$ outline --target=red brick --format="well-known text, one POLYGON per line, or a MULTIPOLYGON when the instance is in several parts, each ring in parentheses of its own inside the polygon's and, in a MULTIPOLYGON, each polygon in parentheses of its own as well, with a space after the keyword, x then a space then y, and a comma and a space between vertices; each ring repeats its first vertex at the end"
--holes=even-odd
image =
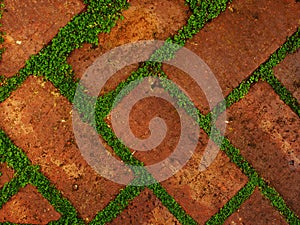
POLYGON ((269 225, 286 225, 288 224, 284 219, 280 213, 273 208, 268 200, 264 197, 261 194, 257 189, 248 200, 245 201, 240 208, 225 221, 224 225, 240 225, 247 224, 264 225, 268 224, 269 225))
POLYGON ((52 1, 48 0, 29 0, 25 1, 11 0, 4 0, 5 7, 5 11, 1 20, 2 27, 0 29, 6 33, 4 37, 5 41, 3 46, 6 48, 0 66, 0 74, 8 77, 13 75, 18 72, 19 69, 25 65, 25 61, 29 58, 30 55, 38 53, 42 47, 50 42, 53 37, 58 33, 59 29, 67 24, 71 20, 73 16, 79 13, 83 10, 85 6, 81 0, 56 0, 52 1))
MULTIPOLYGON (((233 1, 229 8, 210 23, 205 26, 200 32, 187 42, 186 47, 195 53, 209 66, 219 82, 225 96, 229 94, 240 82, 246 78, 277 49, 286 41, 286 37, 292 35, 300 24, 300 4, 293 0, 242 0, 238 1, 233 1)), ((191 90, 187 90, 193 99, 196 105, 202 105, 201 109, 207 112, 208 105, 203 96, 195 87, 191 90)), ((172 69, 164 67, 164 69, 171 79, 177 79, 179 83, 183 80, 190 80, 190 78, 184 74, 177 75, 172 69), (179 79, 175 78, 179 75, 179 79)), ((190 83, 193 81, 184 81, 190 83)))
MULTIPOLYGON (((96 60, 96 58, 114 48, 125 44, 132 43, 143 40, 164 40, 168 37, 173 34, 185 24, 190 14, 189 9, 185 4, 185 0, 162 0, 158 1, 152 0, 132 0, 130 3, 130 8, 123 11, 124 20, 119 20, 108 35, 103 33, 99 34, 99 45, 96 49, 85 43, 82 48, 73 51, 68 59, 68 61, 74 70, 76 77, 81 78, 86 69, 96 60)), ((128 77, 131 73, 125 72, 125 74, 114 77, 114 82, 118 83, 128 77)), ((137 65, 134 65, 136 70, 137 65)))
POLYGON ((288 205, 300 216, 300 209, 299 204, 300 192, 299 188, 300 182, 300 138, 299 134, 300 120, 298 116, 286 105, 281 101, 279 97, 267 83, 263 82, 259 82, 253 86, 248 95, 239 102, 233 105, 227 110, 227 114, 229 122, 226 135, 233 144, 235 146, 240 149, 241 153, 254 167, 262 177, 266 179, 268 183, 275 188, 283 197, 288 205))
POLYGON ((100 176, 90 167, 82 156, 77 146, 72 127, 72 105, 63 97, 58 92, 50 82, 45 82, 40 78, 32 77, 28 78, 18 90, 14 92, 7 100, 0 104, 0 126, 18 147, 22 148, 32 162, 41 166, 41 170, 62 193, 75 207, 78 211, 80 216, 88 221, 94 218, 97 212, 105 207, 118 193, 123 186, 114 183, 100 176))
POLYGON ((300 103, 300 51, 299 49, 296 53, 289 55, 287 55, 283 62, 282 62, 274 68, 274 71, 275 75, 282 83, 293 95, 300 103))
POLYGON ((52 221, 58 220, 60 217, 60 213, 56 212, 52 205, 38 192, 36 188, 28 184, 25 188, 23 188, 6 203, 0 210, 0 222, 22 223, 39 224, 47 224, 52 221))
MULTIPOLYGON (((183 208, 191 216, 200 224, 204 224, 209 218, 219 211, 219 209, 243 187, 247 182, 247 178, 229 159, 225 154, 226 153, 220 151, 216 158, 208 168, 202 172, 199 169, 199 165, 205 148, 207 144, 207 134, 201 133, 198 145, 194 155, 184 167, 172 177, 162 183, 163 186, 168 192, 183 208)), ((216 146, 212 145, 209 150, 213 151, 216 146)))
POLYGON ((0 163, 0 173, 1 171, 0 180, 0 189, 2 188, 4 184, 8 182, 12 179, 14 174, 14 170, 12 168, 8 167, 6 163, 0 163))
POLYGON ((154 224, 157 225, 175 225, 180 224, 176 218, 169 212, 167 208, 163 206, 159 199, 156 198, 156 197, 150 190, 146 189, 139 196, 135 198, 123 212, 114 220, 109 224, 113 225, 124 224, 132 224, 139 225, 137 224, 146 225, 154 224))

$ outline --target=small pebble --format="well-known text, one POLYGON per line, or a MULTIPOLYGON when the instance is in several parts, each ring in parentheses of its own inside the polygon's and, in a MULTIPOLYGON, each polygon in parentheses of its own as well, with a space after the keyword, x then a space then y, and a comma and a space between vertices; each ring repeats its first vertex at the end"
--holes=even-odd
POLYGON ((73 190, 76 191, 77 191, 79 187, 77 186, 79 185, 75 184, 73 186, 73 190))
POLYGON ((22 43, 22 41, 16 41, 16 44, 21 45, 22 43))

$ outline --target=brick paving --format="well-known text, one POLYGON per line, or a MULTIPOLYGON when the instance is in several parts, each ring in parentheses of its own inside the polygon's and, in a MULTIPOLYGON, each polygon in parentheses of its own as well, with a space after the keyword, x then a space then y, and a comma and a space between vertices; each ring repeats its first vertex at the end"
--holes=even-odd
POLYGON ((4 205, 0 213, 0 222, 6 222, 8 221, 14 223, 21 223, 25 224, 29 223, 34 224, 46 224, 54 220, 58 220, 60 218, 60 214, 56 212, 52 205, 39 193, 35 187, 28 185, 22 189, 15 195, 11 199, 8 204, 4 205))
POLYGON ((75 138, 72 129, 72 107, 68 101, 62 96, 57 91, 50 82, 43 82, 42 78, 29 77, 24 83, 10 98, 1 105, 1 111, 0 115, 1 127, 11 138, 15 144, 23 149, 33 164, 40 165, 42 171, 55 185, 72 203, 77 209, 82 217, 88 221, 92 219, 100 209, 104 207, 110 200, 116 196, 122 187, 97 175, 82 157, 75 142, 75 138))
POLYGON ((0 179, 0 188, 2 188, 4 184, 10 181, 13 177, 14 173, 13 169, 12 169, 5 163, 1 163, 0 166, 0 170, 1 174, 0 179))
MULTIPOLYGON (((123 13, 125 19, 118 22, 116 26, 112 28, 111 32, 107 34, 103 33, 99 34, 99 45, 97 48, 93 48, 90 44, 84 44, 82 48, 74 50, 68 58, 68 61, 74 70, 76 78, 81 78, 86 69, 93 63, 96 58, 115 47, 137 41, 144 40, 151 40, 154 38, 158 40, 164 40, 171 35, 175 34, 177 30, 185 24, 190 14, 189 9, 185 4, 183 0, 164 0, 157 2, 149 0, 145 0, 141 2, 136 0, 130 1, 131 7, 123 13), (165 11, 160 9, 165 6, 165 11)), ((120 82, 128 77, 132 71, 138 68, 132 65, 125 68, 113 76, 113 82, 116 85, 110 84, 106 85, 115 87, 120 82)))
MULTIPOLYGON (((300 5, 291 0, 287 1, 276 1, 268 0, 264 1, 254 0, 249 1, 233 1, 230 6, 230 10, 227 10, 212 22, 208 24, 184 46, 191 50, 199 56, 210 68, 216 77, 225 97, 243 80, 247 77, 276 50, 279 46, 285 42, 287 36, 289 36, 296 30, 299 25, 299 15, 300 5)), ((195 105, 201 109, 203 113, 209 113, 208 102, 197 86, 193 84, 191 79, 187 78, 189 82, 184 81, 190 90, 189 94, 195 103, 195 105)), ((164 70, 170 78, 185 88, 187 88, 182 83, 181 77, 190 77, 172 67, 165 65, 164 70)))
POLYGON ((299 157, 300 153, 300 142, 299 131, 300 121, 298 116, 287 106, 283 103, 267 83, 260 82, 254 85, 247 96, 227 110, 227 114, 230 122, 227 127, 227 136, 232 143, 241 150, 242 155, 253 165, 256 170, 282 194, 287 202, 299 215, 300 212, 299 199, 300 193, 299 188, 300 173, 299 175, 300 165, 299 157))
MULTIPOLYGON (((103 178, 90 167, 80 153, 72 129, 72 105, 51 82, 40 77, 30 76, 7 99, 0 103, 0 129, 6 133, 11 141, 25 153, 33 165, 40 165, 39 170, 74 207, 78 214, 79 224, 91 222, 116 200, 118 195, 126 187, 103 178)), ((228 4, 226 10, 210 22, 185 45, 207 63, 216 76, 225 96, 246 79, 280 47, 300 26, 300 4, 293 0, 239 0, 228 4)), ((300 210, 300 141, 299 130, 300 124, 299 113, 295 112, 279 97, 268 83, 261 80, 251 86, 249 93, 239 101, 226 109, 227 125, 225 136, 250 164, 267 185, 275 189, 296 218, 291 224, 299 224, 300 210)), ((209 139, 208 135, 201 129, 195 153, 186 165, 171 177, 160 184, 174 199, 172 203, 180 205, 185 213, 197 224, 204 224, 214 216, 222 215, 222 210, 231 207, 231 200, 238 198, 238 193, 251 181, 224 151, 220 151, 211 165, 204 171, 199 171, 200 161, 209 139)), ((1 22, 6 33, 3 45, 6 49, 0 65, 0 75, 10 78, 23 67, 31 54, 37 54, 73 16, 85 10, 85 4, 80 0, 20 2, 15 1, 4 1, 6 7, 1 22)), ((117 46, 135 41, 157 39, 164 40, 186 24, 193 11, 181 0, 144 1, 131 0, 129 9, 123 11, 124 20, 119 20, 110 33, 99 33, 99 47, 86 44, 71 53, 66 61, 72 66, 76 78, 81 78, 84 72, 99 56, 117 46)), ((56 223, 65 216, 58 212, 57 205, 53 205, 29 182, 6 201, 0 200, 0 222, 39 224, 56 223)), ((150 153, 136 153, 135 157, 147 165, 160 161, 171 152, 171 147, 177 143, 179 126, 178 117, 168 107, 162 108, 163 102, 156 102, 152 99, 136 105, 131 117, 132 130, 139 137, 149 137, 148 121, 158 114, 165 119, 170 131, 166 135, 167 140, 150 153), (144 111, 149 105, 156 109, 151 112, 144 111), (173 114, 169 119, 165 114, 173 114)), ((191 224, 183 219, 165 202, 150 189, 146 188, 111 220, 108 224, 191 224)), ((233 212, 227 214, 223 224, 289 224, 285 216, 262 193, 259 187, 255 187, 254 192, 233 212)), ((300 81, 300 49, 289 55, 273 69, 275 77, 290 91, 293 97, 300 101, 299 85, 300 81)), ((196 106, 205 114, 209 112, 208 103, 201 89, 185 73, 163 64, 163 71, 189 95, 196 106)), ((10 167, 5 156, 0 155, 0 193, 9 193, 5 187, 12 179, 25 176, 10 167)), ((101 94, 107 93, 113 89, 139 67, 135 64, 122 69, 107 83, 101 94)), ((106 146, 116 159, 120 159, 106 143, 106 146)), ((109 216, 106 210, 103 217, 109 216)), ((0 88, 6 84, 0 82, 0 88)), ((3 142, 0 138, 0 149, 3 142)), ((118 208, 122 203, 116 203, 118 208)), ((210 147, 217 148, 217 144, 210 147)), ((106 122, 110 123, 109 116, 106 122)))
POLYGON ((299 103, 300 99, 300 89, 299 91, 300 83, 300 67, 299 63, 300 59, 300 52, 299 50, 295 53, 287 56, 282 63, 281 63, 274 68, 274 71, 275 75, 284 85, 293 95, 298 101, 299 103))
MULTIPOLYGON (((207 135, 202 133, 200 136, 200 141, 193 156, 183 169, 181 170, 172 177, 162 183, 163 186, 179 203, 199 224, 203 224, 212 216, 231 198, 247 183, 247 177, 241 173, 241 172, 229 159, 223 152, 220 152, 208 169, 203 172, 199 171, 200 160, 202 156, 208 140, 207 135)), ((211 148, 216 148, 216 146, 212 146, 211 148)))
POLYGON ((25 62, 29 57, 30 55, 38 53, 44 45, 48 44, 57 33, 59 29, 63 27, 71 20, 73 16, 81 12, 85 6, 80 0, 63 1, 57 0, 53 1, 45 0, 38 2, 34 0, 24 1, 12 0, 4 1, 5 7, 5 15, 1 21, 2 26, 2 30, 6 32, 5 39, 3 46, 7 49, 3 55, 3 59, 0 65, 0 75, 11 76, 18 72, 20 68, 24 66, 25 62))
POLYGON ((132 202, 128 207, 128 208, 121 213, 118 218, 108 224, 114 225, 123 224, 157 224, 161 225, 168 224, 180 224, 178 221, 162 204, 150 190, 146 189, 135 199, 132 202))
POLYGON ((255 191, 252 195, 240 208, 240 209, 227 219, 225 223, 227 225, 237 225, 248 224, 250 220, 252 224, 256 224, 260 225, 266 224, 283 225, 288 224, 280 214, 270 205, 269 201, 262 196, 258 190, 255 190, 255 191))

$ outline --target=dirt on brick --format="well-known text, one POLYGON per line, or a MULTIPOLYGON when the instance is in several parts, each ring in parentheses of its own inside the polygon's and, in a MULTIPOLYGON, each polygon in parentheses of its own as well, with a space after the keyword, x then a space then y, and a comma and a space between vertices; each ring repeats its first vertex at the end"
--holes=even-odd
MULTIPOLYGON (((0 104, 0 127, 18 147, 22 148, 33 164, 41 165, 41 171, 74 206, 85 222, 89 222, 125 187, 102 177, 91 168, 80 154, 72 129, 72 106, 52 85, 41 78, 30 76, 9 98, 0 104)), ((228 9, 196 35, 185 46, 200 56, 210 67, 215 74, 225 95, 247 77, 279 47, 296 29, 299 25, 300 4, 292 0, 246 0, 233 2, 228 9)), ((299 167, 299 118, 281 101, 268 84, 260 82, 253 87, 248 95, 229 109, 228 129, 226 135, 270 185, 275 187, 284 198, 289 206, 299 215, 299 167)), ((200 161, 205 151, 218 149, 214 144, 207 150, 208 137, 201 129, 195 153, 186 165, 172 177, 161 183, 168 192, 199 224, 203 224, 223 207, 249 180, 221 150, 210 166, 203 171, 199 171, 200 161)), ((30 0, 30 4, 14 1, 5 1, 6 9, 2 22, 6 33, 4 46, 8 50, 4 53, 0 68, 0 73, 8 77, 16 73, 23 65, 30 55, 36 53, 76 14, 83 10, 85 6, 80 0, 60 1, 40 1, 30 0)), ((191 13, 184 0, 132 0, 130 8, 123 12, 124 20, 118 22, 109 34, 99 34, 99 46, 84 44, 82 48, 73 51, 67 60, 73 68, 76 78, 81 78, 85 71, 98 57, 115 47, 140 40, 164 40, 184 25, 191 13)), ((158 147, 150 152, 136 152, 131 150, 135 157, 149 165, 161 161, 171 154, 178 141, 180 125, 180 118, 172 106, 164 101, 154 98, 147 98, 135 105, 130 115, 130 125, 133 133, 139 138, 149 138, 149 121, 156 116, 163 118, 168 128, 166 138, 158 147)), ((45 224, 61 217, 33 186, 28 185, 6 203, 0 211, 0 221, 20 223, 45 224)), ((150 190, 146 189, 135 199, 129 205, 111 224, 180 224, 177 220, 162 204, 150 190)), ((264 220, 285 224, 281 217, 256 190, 237 213, 228 219, 229 223, 252 220, 252 214, 246 215, 248 210, 258 211, 257 204, 269 215, 264 220)), ((209 112, 208 103, 202 91, 187 75, 173 68, 164 65, 163 69, 171 79, 186 89, 197 107, 204 113, 209 112)), ((139 64, 133 64, 119 71, 107 82, 101 94, 112 90, 138 68, 139 64)), ((12 178, 14 172, 4 164, 0 164, 0 187, 12 178)), ((288 61, 284 69, 291 67, 288 61)), ((293 57, 291 64, 297 62, 293 57)), ((276 71, 276 76, 283 77, 276 71)), ((113 150, 106 146, 113 155, 113 150)), ((297 90, 289 89, 295 94, 297 90)), ((256 219, 261 218, 261 213, 256 219)))
MULTIPOLYGON (((163 186, 175 199, 200 225, 206 221, 213 215, 232 197, 246 184, 247 178, 229 159, 224 152, 219 152, 208 169, 200 172, 200 162, 205 151, 209 152, 212 158, 214 152, 219 150, 216 145, 208 146, 208 136, 201 130, 196 142, 195 149, 187 146, 186 151, 195 151, 192 157, 184 167, 170 178, 162 182, 163 186)), ((149 124, 152 119, 156 117, 162 118, 167 126, 165 139, 154 148, 150 151, 137 151, 130 149, 136 158, 143 162, 148 166, 162 161, 170 156, 178 145, 181 129, 181 125, 184 115, 179 116, 178 112, 170 102, 154 97, 150 97, 141 100, 132 106, 129 116, 129 121, 130 129, 137 139, 147 139, 152 135, 149 129, 149 124)), ((133 90, 113 109, 107 121, 114 131, 114 127, 110 119, 115 117, 118 130, 125 122, 119 116, 126 111, 127 103, 135 95, 133 90)), ((158 86, 153 88, 153 93, 159 92, 160 88, 158 86)), ((128 140, 127 129, 123 133, 125 140, 128 140)), ((161 173, 167 172, 162 169, 161 173)))
MULTIPOLYGON (((96 213, 105 207, 118 193, 122 186, 111 182, 96 174, 87 164, 80 154, 75 142, 71 125, 72 117, 71 113, 72 107, 57 91, 49 82, 44 82, 42 78, 29 77, 22 86, 0 105, 2 109, 0 114, 1 120, 0 125, 18 147, 22 148, 34 164, 39 164, 42 171, 50 180, 75 207, 78 211, 80 216, 87 222, 92 220, 96 213)), ((45 2, 41 5, 36 3, 26 4, 21 9, 15 1, 6 4, 6 14, 2 23, 7 34, 4 46, 8 49, 3 56, 3 62, 0 68, 6 76, 13 76, 24 64, 29 55, 37 53, 43 45, 48 43, 54 36, 60 27, 64 26, 73 16, 85 8, 80 1, 66 2, 45 2), (23 17, 28 18, 21 23, 13 23, 23 17), (63 9, 68 6, 68 10, 63 9)), ((189 9, 182 0, 175 1, 166 0, 162 1, 131 1, 131 7, 123 13, 125 20, 118 22, 117 26, 113 28, 110 34, 99 34, 100 46, 95 49, 89 45, 85 45, 80 49, 74 51, 68 60, 74 68, 76 77, 80 77, 86 68, 93 62, 95 58, 114 47, 139 40, 164 39, 173 34, 183 25, 190 14, 189 9)), ((122 71, 120 79, 111 79, 111 83, 106 86, 105 90, 111 90, 132 71, 136 69, 138 65, 132 65, 122 71), (124 73, 127 69, 130 72, 124 73)))
MULTIPOLYGON (((151 134, 149 127, 150 120, 156 117, 163 119, 167 126, 166 136, 161 143, 153 143, 158 145, 156 147, 150 151, 140 151, 132 149, 131 150, 135 157, 147 165, 158 163, 168 157, 174 150, 179 141, 181 125, 179 116, 175 108, 171 104, 164 100, 157 98, 153 97, 149 97, 138 102, 131 110, 129 120, 129 124, 132 132, 137 139, 144 140, 150 138, 151 134)), ((124 108, 117 106, 112 112, 109 117, 113 116, 117 121, 117 115, 123 112, 124 108)), ((122 123, 125 122, 119 119, 115 125, 118 129, 122 128, 122 123)), ((111 119, 108 119, 107 122, 115 132, 114 127, 111 123, 111 119)), ((128 140, 130 139, 126 137, 126 132, 123 139, 128 140)), ((159 132, 158 130, 155 132, 159 132)), ((162 135, 164 135, 162 131, 162 135)))
MULTIPOLYGON (((205 90, 202 90, 201 88, 194 79, 192 79, 190 75, 179 69, 173 66, 165 64, 163 64, 163 70, 166 74, 170 80, 176 84, 193 102, 195 107, 199 109, 201 113, 206 114, 210 111, 210 107, 209 102, 211 102, 205 94, 205 90)), ((212 107, 215 106, 212 103, 212 107)))
POLYGON ((211 165, 204 171, 200 171, 200 164, 204 151, 215 151, 216 146, 211 146, 206 149, 208 139, 207 135, 202 132, 200 136, 198 145, 193 156, 183 168, 172 177, 162 183, 162 185, 175 199, 199 224, 203 224, 212 216, 219 211, 219 209, 243 187, 247 183, 248 179, 229 159, 224 152, 220 151, 215 159, 213 160, 211 165))

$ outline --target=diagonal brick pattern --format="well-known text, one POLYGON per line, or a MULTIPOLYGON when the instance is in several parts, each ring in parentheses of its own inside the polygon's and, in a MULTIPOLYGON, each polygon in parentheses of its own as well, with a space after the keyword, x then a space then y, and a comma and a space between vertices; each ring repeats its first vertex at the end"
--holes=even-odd
POLYGON ((53 207, 44 198, 36 189, 35 187, 29 185, 19 191, 16 195, 12 197, 10 201, 5 204, 2 208, 0 212, 0 222, 5 222, 29 224, 47 224, 52 221, 58 220, 60 218, 60 214, 55 211, 53 207))
POLYGON ((299 173, 300 165, 299 157, 300 153, 299 138, 299 129, 300 121, 296 114, 290 110, 290 108, 283 103, 267 83, 259 82, 251 89, 249 94, 243 99, 228 109, 227 114, 230 122, 227 127, 227 136, 235 146, 239 148, 242 154, 266 180, 282 194, 289 205, 299 214, 299 182, 300 178, 299 173))
POLYGON ((138 197, 133 200, 126 210, 125 210, 119 215, 120 216, 109 224, 114 225, 125 223, 126 224, 141 224, 145 225, 148 224, 167 225, 180 224, 178 220, 168 211, 168 209, 163 206, 159 199, 157 199, 153 193, 148 189, 144 190, 138 197))
POLYGON ((24 66, 25 62, 31 55, 39 52, 43 46, 47 45, 57 33, 59 29, 63 27, 71 20, 73 16, 77 14, 84 9, 85 6, 81 0, 54 0, 56 1, 44 0, 39 1, 33 0, 26 1, 9 0, 4 2, 5 6, 4 15, 1 21, 2 26, 1 28, 5 33, 3 47, 7 49, 2 56, 3 58, 0 67, 0 75, 11 76, 18 72, 20 68, 24 66))
MULTIPOLYGON (((78 216, 76 224, 92 223, 96 224, 109 222, 115 224, 204 224, 208 221, 216 221, 212 224, 299 224, 299 185, 300 151, 298 130, 299 124, 299 110, 290 109, 267 82, 259 81, 252 85, 248 94, 226 110, 228 116, 226 138, 239 150, 234 153, 221 150, 213 163, 203 172, 198 171, 200 160, 208 141, 209 136, 201 130, 196 151, 191 160, 172 177, 161 183, 160 190, 152 187, 152 191, 146 187, 141 193, 132 193, 136 190, 112 182, 98 175, 86 162, 80 154, 72 129, 72 103, 65 87, 69 85, 59 82, 60 77, 52 67, 48 70, 55 75, 48 82, 41 77, 30 76, 14 90, 8 98, 0 103, 0 127, 16 145, 26 154, 33 165, 39 165, 41 173, 46 176, 62 196, 52 198, 66 198, 78 213, 62 214, 56 202, 49 203, 47 194, 30 183, 36 179, 31 171, 15 171, 8 166, 11 159, 17 159, 21 156, 5 154, 11 150, 4 145, 4 140, 0 139, 1 162, 0 167, 0 193, 8 194, 4 184, 16 177, 15 184, 24 180, 29 184, 22 188, 7 200, 1 196, 0 222, 43 224, 62 219, 67 224, 78 216), (252 185, 254 193, 250 192, 248 200, 239 197, 240 191, 252 185), (239 153, 251 164, 246 169, 234 160, 239 157, 239 153), (254 169, 263 180, 259 182, 250 175, 254 169), (275 188, 271 197, 269 193, 271 186, 275 188)), ((257 68, 294 33, 299 25, 300 4, 293 0, 281 0, 269 1, 243 0, 228 3, 226 11, 208 24, 191 39, 187 41, 186 47, 198 54, 212 68, 226 96, 257 68)), ((68 59, 73 68, 75 77, 80 78, 88 66, 100 55, 116 46, 142 39, 164 39, 173 34, 185 24, 189 24, 182 30, 188 30, 193 17, 198 15, 194 7, 200 7, 200 12, 207 16, 211 11, 205 12, 205 2, 186 1, 190 6, 185 5, 183 0, 173 1, 168 0, 158 1, 146 0, 142 1, 130 1, 130 9, 123 11, 124 20, 119 20, 109 34, 99 33, 99 47, 84 44, 83 48, 74 50, 68 59)), ((72 17, 84 9, 85 5, 79 1, 33 1, 29 4, 19 5, 14 1, 7 2, 7 18, 3 21, 4 29, 12 34, 5 37, 5 44, 11 48, 3 55, 0 70, 5 76, 10 77, 20 69, 30 54, 35 54, 56 35, 60 27, 64 26, 72 17), (22 16, 27 17, 23 23, 17 23, 22 16), (29 13, 37 10, 36 14, 29 13)), ((162 107, 163 102, 142 103, 135 108, 130 121, 136 135, 143 138, 149 136, 147 120, 157 114, 163 117, 172 110, 162 107), (154 112, 143 114, 143 109, 155 108, 154 112)), ((275 75, 299 102, 297 89, 299 49, 296 53, 287 56, 274 70, 275 75)), ((163 70, 170 79, 182 85, 200 111, 208 114, 209 109, 202 93, 185 74, 164 65, 163 70)), ((170 128, 168 139, 151 155, 132 152, 132 155, 147 165, 157 161, 168 155, 178 136, 178 118, 174 116, 166 120, 170 128)), ((110 80, 101 94, 113 90, 139 66, 133 65, 119 72, 114 78, 110 80)), ((0 90, 5 91, 17 82, 14 77, 1 83, 0 90)), ((293 35, 295 47, 299 48, 299 34, 293 35)), ((113 4, 99 1, 98 3, 112 8, 118 1, 113 4)), ((32 71, 32 75, 41 75, 41 71, 32 71)), ((119 150, 110 148, 109 143, 104 143, 110 151, 119 150)), ((96 22, 83 31, 90 31, 96 22)), ((80 28, 79 21, 72 22, 80 28)), ((87 1, 97 7, 95 1, 87 1)), ((222 1, 216 1, 214 7, 222 1)), ((46 184, 44 188, 51 188, 46 184)))
POLYGON ((274 68, 274 71, 275 75, 284 85, 293 95, 300 103, 300 93, 299 89, 300 85, 300 63, 299 65, 300 57, 300 52, 298 49, 297 52, 286 57, 284 61, 274 68))
MULTIPOLYGON (((81 78, 86 69, 101 55, 110 50, 121 45, 143 40, 154 40, 152 39, 164 40, 171 35, 172 35, 185 24, 190 14, 189 9, 185 4, 183 0, 178 0, 174 1, 168 0, 155 1, 151 0, 143 0, 141 1, 134 0, 130 1, 131 7, 123 12, 124 20, 120 20, 112 29, 110 33, 99 33, 99 47, 94 47, 89 44, 84 44, 82 48, 73 51, 68 58, 68 62, 72 67, 75 73, 75 77, 81 78), (164 7, 165 11, 160 9, 164 7)), ((110 82, 117 84, 128 77, 131 74, 127 71, 119 71, 110 82)), ((138 67, 134 66, 135 70, 138 67)))
POLYGON ((262 196, 259 191, 260 190, 255 190, 255 191, 249 199, 241 206, 239 210, 230 216, 225 223, 227 225, 233 225, 252 224, 256 224, 261 225, 265 224, 284 225, 288 224, 278 212, 271 206, 269 201, 262 196))
POLYGON ((276 1, 268 0, 264 1, 254 0, 248 1, 234 1, 228 6, 227 10, 212 22, 208 24, 197 34, 192 39, 187 42, 186 47, 199 55, 201 59, 205 61, 214 73, 218 80, 225 96, 229 94, 238 84, 248 76, 276 50, 279 46, 285 42, 287 36, 289 36, 296 30, 299 25, 299 17, 300 4, 292 0, 285 1, 277 0, 276 1))
POLYGON ((212 216, 231 198, 247 183, 247 178, 227 157, 223 152, 219 152, 218 156, 205 172, 199 172, 200 161, 207 143, 207 136, 202 133, 196 152, 184 168, 172 177, 161 183, 166 189, 199 224, 203 224, 212 216))
POLYGON ((42 78, 31 77, 8 99, 0 104, 1 111, 0 116, 0 125, 7 133, 17 146, 23 149, 33 164, 37 164, 41 166, 41 170, 55 185, 75 206, 80 213, 81 217, 88 221, 92 220, 98 211, 106 205, 119 191, 122 186, 113 183, 97 175, 82 157, 77 147, 72 129, 72 106, 57 91, 50 82, 44 82, 42 78))

